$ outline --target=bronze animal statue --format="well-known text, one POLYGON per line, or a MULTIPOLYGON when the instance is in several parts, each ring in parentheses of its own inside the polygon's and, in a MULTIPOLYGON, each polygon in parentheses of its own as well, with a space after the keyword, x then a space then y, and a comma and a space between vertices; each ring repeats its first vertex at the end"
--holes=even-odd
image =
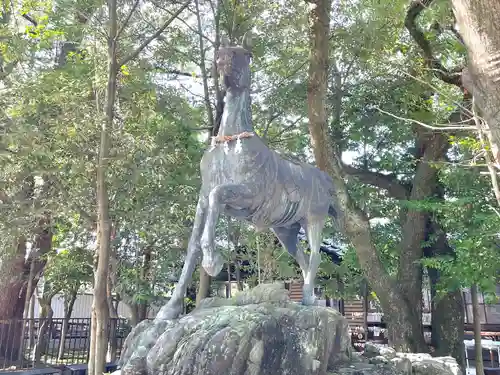
POLYGON ((259 230, 270 228, 275 234, 284 248, 295 258, 301 268, 304 280, 302 304, 309 305, 314 304, 314 283, 320 261, 319 251, 326 218, 336 216, 333 181, 328 174, 309 164, 287 160, 267 146, 259 136, 255 134, 252 123, 250 87, 251 83, 250 61, 251 57, 250 37, 246 36, 241 46, 222 45, 217 54, 216 65, 226 87, 225 105, 219 132, 203 156, 200 166, 202 181, 194 222, 183 269, 171 299, 158 313, 157 319, 172 319, 180 316, 185 291, 201 254, 202 265, 209 275, 214 276, 220 272, 224 262, 214 245, 215 229, 220 213, 251 223, 259 230), (310 249, 310 255, 305 254, 298 242, 298 235, 301 228, 305 230, 310 249))

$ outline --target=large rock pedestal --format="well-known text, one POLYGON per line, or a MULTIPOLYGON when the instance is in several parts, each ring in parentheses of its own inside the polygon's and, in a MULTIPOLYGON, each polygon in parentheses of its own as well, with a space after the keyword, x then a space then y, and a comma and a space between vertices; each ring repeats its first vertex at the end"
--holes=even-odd
POLYGON ((121 361, 121 375, 286 375, 325 375, 326 371, 349 359, 351 354, 347 322, 336 310, 317 306, 307 307, 290 301, 283 284, 260 285, 231 299, 208 299, 196 310, 178 320, 143 322, 135 327, 127 339, 121 361))

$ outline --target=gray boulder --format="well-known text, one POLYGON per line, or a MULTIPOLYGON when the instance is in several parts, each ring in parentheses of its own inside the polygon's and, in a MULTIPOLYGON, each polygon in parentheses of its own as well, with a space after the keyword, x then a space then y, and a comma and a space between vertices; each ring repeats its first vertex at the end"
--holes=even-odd
POLYGON ((195 311, 177 320, 143 322, 135 327, 127 339, 120 362, 122 375, 301 375, 324 375, 328 369, 333 369, 350 359, 351 353, 347 322, 336 310, 317 306, 304 306, 290 301, 282 283, 258 286, 231 299, 212 298, 207 300, 195 311))
POLYGON ((353 356, 356 360, 346 364, 339 365, 331 374, 346 375, 383 375, 387 374, 402 375, 458 375, 462 373, 455 359, 451 357, 433 357, 427 353, 407 353, 397 352, 392 348, 383 345, 372 343, 366 343, 364 353, 361 355, 353 356))

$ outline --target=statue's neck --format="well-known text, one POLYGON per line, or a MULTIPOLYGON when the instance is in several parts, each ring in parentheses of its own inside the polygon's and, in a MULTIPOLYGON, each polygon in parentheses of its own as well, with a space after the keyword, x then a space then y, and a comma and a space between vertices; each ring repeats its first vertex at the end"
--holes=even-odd
POLYGON ((227 91, 225 99, 225 103, 220 128, 218 135, 235 135, 244 132, 253 132, 253 128, 251 112, 251 98, 249 89, 239 90, 234 90, 230 88, 227 91))

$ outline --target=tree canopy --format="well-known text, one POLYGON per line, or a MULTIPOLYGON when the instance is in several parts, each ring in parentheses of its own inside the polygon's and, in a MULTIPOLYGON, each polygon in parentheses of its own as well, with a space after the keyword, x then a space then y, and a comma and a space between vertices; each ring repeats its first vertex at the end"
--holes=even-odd
MULTIPOLYGON (((112 107, 105 175, 109 203, 110 243, 110 283, 114 297, 129 305, 142 320, 141 306, 160 304, 174 285, 182 263, 193 220, 199 185, 199 162, 206 147, 206 140, 221 115, 224 93, 211 66, 222 36, 238 42, 246 31, 253 31, 255 42, 252 61, 253 120, 257 133, 274 149, 300 160, 315 163, 308 123, 308 91, 311 45, 307 1, 292 0, 284 2, 211 0, 166 3, 152 0, 118 1, 115 37, 109 38, 110 7, 99 1, 36 0, 25 2, 3 2, 0 23, 0 284, 13 292, 0 297, 0 320, 22 315, 31 261, 36 263, 34 275, 64 293, 92 284, 92 256, 99 244, 98 175, 102 128, 108 114, 110 40, 114 43, 113 55, 116 62, 116 95, 112 107)), ((475 285, 494 298, 498 279, 500 206, 495 194, 496 172, 491 176, 490 145, 478 129, 470 95, 461 82, 467 51, 455 27, 455 20, 449 2, 342 0, 331 4, 328 37, 328 77, 325 95, 327 133, 323 141, 341 158, 342 177, 335 181, 346 186, 351 204, 369 225, 358 240, 331 225, 327 235, 341 251, 342 263, 335 266, 325 253, 321 268, 322 282, 328 293, 340 295, 338 280, 342 282, 344 295, 359 293, 361 283, 366 280, 385 309, 391 299, 381 295, 379 285, 398 285, 406 299, 400 302, 406 310, 421 303, 422 269, 428 270, 435 301, 433 339, 438 352, 459 354, 458 337, 446 338, 438 332, 463 330, 463 310, 456 311, 462 288, 475 285), (382 267, 372 268, 374 258, 382 267)), ((250 283, 299 277, 296 265, 269 233, 258 234, 243 224, 231 225, 225 220, 218 229, 218 242, 230 266, 230 273, 245 272, 250 283)), ((418 347, 417 339, 406 347, 418 347)))

